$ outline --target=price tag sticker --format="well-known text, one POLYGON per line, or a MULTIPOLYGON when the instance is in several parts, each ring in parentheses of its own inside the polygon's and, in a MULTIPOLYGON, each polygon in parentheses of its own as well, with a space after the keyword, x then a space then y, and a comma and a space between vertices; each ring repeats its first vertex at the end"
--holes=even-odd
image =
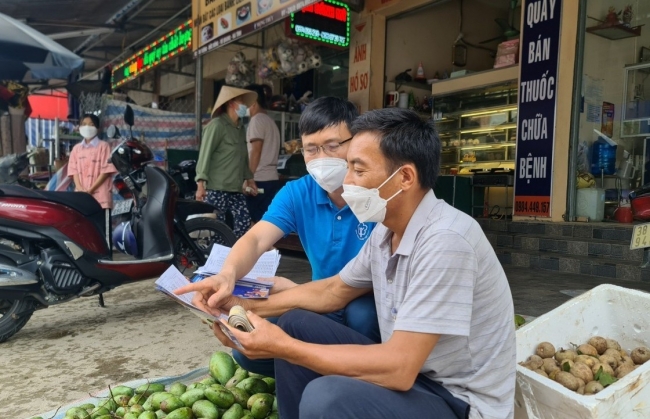
POLYGON ((645 224, 635 225, 633 231, 633 233, 630 245, 631 250, 643 248, 650 247, 650 222, 645 224))

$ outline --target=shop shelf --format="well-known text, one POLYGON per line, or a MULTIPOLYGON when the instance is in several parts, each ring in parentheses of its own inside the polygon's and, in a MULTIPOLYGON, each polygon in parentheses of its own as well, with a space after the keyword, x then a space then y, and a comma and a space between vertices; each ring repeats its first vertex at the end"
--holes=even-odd
POLYGON ((631 27, 618 23, 602 22, 601 24, 587 28, 586 29, 587 32, 612 40, 624 39, 627 38, 640 36, 641 32, 641 25, 633 27, 631 27))

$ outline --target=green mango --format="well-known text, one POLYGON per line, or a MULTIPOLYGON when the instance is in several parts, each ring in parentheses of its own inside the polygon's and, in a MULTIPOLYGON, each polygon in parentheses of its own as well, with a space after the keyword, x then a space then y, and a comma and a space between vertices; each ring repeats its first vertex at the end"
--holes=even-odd
POLYGON ((157 410, 155 413, 157 419, 162 419, 167 417, 167 414, 161 410, 157 410))
POLYGON ((157 417, 155 413, 153 412, 142 412, 138 418, 139 419, 157 419, 157 417))
POLYGON ((200 381, 198 382, 200 383, 209 386, 213 384, 217 384, 217 381, 212 377, 208 377, 200 381))
POLYGON ((210 419, 219 419, 219 412, 217 408, 214 404, 207 400, 197 400, 192 406, 192 410, 194 414, 197 418, 210 419))
POLYGON ((170 413, 165 417, 168 419, 194 419, 195 417, 193 413, 191 408, 187 407, 182 407, 178 409, 177 409, 170 413))
POLYGON ((65 417, 69 419, 86 419, 86 418, 90 419, 90 414, 84 409, 80 407, 73 407, 69 409, 65 412, 65 417))
POLYGON ((234 395, 226 389, 218 389, 210 387, 205 390, 205 396, 207 399, 218 407, 223 408, 228 408, 232 406, 235 401, 234 395))
POLYGON ((201 389, 202 390, 208 387, 207 385, 198 382, 190 384, 187 388, 186 391, 197 389, 201 389))
POLYGON ((267 383, 262 380, 258 378, 253 377, 249 377, 241 381, 236 387, 241 388, 245 390, 250 394, 264 393, 268 393, 268 387, 267 383))
POLYGON ((184 383, 176 382, 171 385, 169 389, 169 392, 179 397, 184 393, 187 391, 187 387, 184 383))
POLYGON ((150 411, 152 412, 156 410, 156 409, 153 408, 152 403, 153 395, 154 394, 150 395, 142 406, 145 410, 146 411, 150 411))
POLYGON ((130 407, 129 412, 136 413, 139 415, 143 413, 145 410, 141 405, 137 404, 130 407))
POLYGON ((164 400, 160 404, 160 410, 168 414, 173 411, 177 409, 185 406, 182 400, 176 396, 172 395, 164 400))
POLYGON ((248 378, 248 371, 245 370, 241 368, 238 368, 235 373, 235 374, 225 385, 225 387, 229 389, 234 387, 241 381, 246 378, 248 378))
POLYGON ((241 419, 244 414, 244 410, 240 405, 235 403, 229 409, 224 412, 222 418, 220 419, 241 419))
POLYGON ((158 393, 154 393, 152 396, 151 403, 154 411, 160 409, 160 405, 162 401, 168 398, 173 396, 176 397, 172 394, 167 392, 162 392, 158 393))
POLYGON ((96 406, 94 404, 90 403, 86 403, 79 406, 81 408, 85 410, 90 410, 95 409, 96 406))
POLYGON ((275 398, 272 394, 264 393, 259 393, 252 395, 247 401, 247 408, 252 411, 252 408, 256 401, 260 399, 264 399, 265 403, 269 405, 271 410, 272 410, 273 403, 275 399, 275 398))
POLYGON ((129 401, 128 406, 141 405, 147 400, 148 396, 147 397, 144 393, 142 394, 137 394, 133 395, 129 401))
POLYGON ((251 414, 246 414, 239 419, 254 419, 254 416, 251 414))
POLYGON ((106 415, 98 416, 97 419, 114 419, 114 416, 113 416, 109 414, 110 415, 106 415))
POLYGON ((98 402, 98 407, 102 407, 110 411, 111 412, 113 412, 117 410, 119 406, 115 402, 113 399, 104 399, 98 402))
POLYGON ((244 415, 251 415, 253 414, 249 411, 251 410, 246 409, 243 410, 244 415))
POLYGON ((221 351, 217 351, 212 355, 209 364, 210 375, 222 385, 227 383, 234 375, 236 371, 234 361, 230 354, 221 351))
POLYGON ((104 415, 109 415, 110 413, 111 412, 107 409, 103 407, 98 407, 91 412, 91 419, 96 419, 101 416, 104 415))
POLYGON ((272 407, 272 411, 277 412, 278 410, 277 401, 277 397, 274 397, 274 399, 272 407))
POLYGON ((250 397, 250 394, 245 390, 240 388, 234 387, 228 390, 232 393, 235 398, 235 403, 241 404, 240 405, 244 408, 248 407, 247 406, 247 402, 250 397))
POLYGON ((200 389, 192 389, 194 390, 189 390, 180 396, 181 402, 182 400, 186 407, 192 407, 196 401, 205 399, 204 390, 200 389))
POLYGON ((218 384, 213 384, 208 387, 214 390, 222 391, 223 390, 227 390, 224 385, 218 384))
POLYGON ((115 403, 119 406, 128 406, 129 401, 131 400, 131 396, 125 395, 118 395, 113 398, 113 399, 115 403))
POLYGON ((120 385, 112 388, 110 388, 110 393, 108 393, 114 395, 112 396, 124 395, 129 397, 129 398, 133 396, 134 395, 134 391, 132 388, 125 386, 120 385))
POLYGON ((139 415, 139 414, 133 412, 129 412, 124 415, 123 419, 138 419, 139 415))
POLYGON ((115 415, 119 417, 124 417, 128 412, 126 407, 120 407, 115 411, 115 415))
POLYGON ((135 393, 138 394, 143 394, 147 397, 154 393, 160 392, 164 392, 166 387, 162 384, 158 383, 148 383, 140 386, 135 389, 135 393))
POLYGON ((248 375, 250 377, 262 379, 266 377, 266 376, 257 373, 251 372, 249 372, 248 375))
POLYGON ((265 377, 261 379, 268 385, 268 392, 270 393, 274 393, 275 391, 276 382, 274 378, 269 377, 265 377))
POLYGON ((269 394, 261 393, 263 394, 257 394, 253 396, 249 400, 249 404, 252 398, 259 395, 252 403, 250 408, 252 415, 255 419, 263 419, 271 412, 274 398, 273 395, 269 394))
POLYGON ((268 419, 280 419, 279 414, 277 411, 273 411, 267 418, 268 419))

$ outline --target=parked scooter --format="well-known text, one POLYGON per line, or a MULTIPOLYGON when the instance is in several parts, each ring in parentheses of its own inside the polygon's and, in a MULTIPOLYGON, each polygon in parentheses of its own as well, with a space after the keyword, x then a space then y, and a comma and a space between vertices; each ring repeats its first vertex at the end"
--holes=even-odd
MULTIPOLYGON (((109 238, 111 234, 105 212, 90 194, 71 192, 51 192, 29 189, 15 185, 0 185, 0 342, 7 340, 25 325, 35 310, 67 302, 82 296, 99 295, 103 305, 102 293, 123 284, 158 276, 173 263, 194 261, 203 264, 210 248, 200 245, 204 241, 203 230, 216 234, 209 238, 229 246, 234 243, 235 237, 227 226, 211 218, 187 219, 190 214, 206 213, 205 203, 178 200, 178 189, 169 175, 158 167, 145 165, 152 159, 152 152, 144 143, 131 138, 121 142, 112 152, 110 159, 134 193, 136 209, 129 225, 122 225, 113 235, 124 250, 135 257, 129 260, 114 260, 109 238), (133 179, 145 180, 139 187, 133 179), (142 185, 146 185, 147 195, 142 195, 142 185)), ((15 168, 7 171, 16 175, 24 160, 13 156, 14 162, 8 165, 15 168)), ((133 112, 129 106, 124 118, 128 125, 133 126, 133 112)))
POLYGON ((180 196, 186 199, 194 199, 196 194, 197 186, 195 179, 196 175, 196 160, 184 160, 170 168, 168 171, 171 177, 172 177, 179 187, 179 192, 180 196))

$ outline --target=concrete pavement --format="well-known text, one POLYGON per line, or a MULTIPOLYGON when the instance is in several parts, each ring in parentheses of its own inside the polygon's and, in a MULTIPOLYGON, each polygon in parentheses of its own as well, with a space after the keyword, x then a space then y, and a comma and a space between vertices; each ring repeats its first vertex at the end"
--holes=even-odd
MULTIPOLYGON (((134 379, 179 375, 207 365, 210 355, 213 351, 223 349, 210 330, 188 311, 153 289, 153 279, 117 288, 105 295, 106 308, 99 308, 96 297, 83 299, 36 312, 24 329, 7 342, 0 345, 0 396, 0 419, 22 419, 86 397, 88 393, 134 379)), ((560 305, 578 293, 605 282, 593 277, 530 269, 506 267, 517 313, 536 317, 560 305)), ((278 273, 299 282, 308 282, 312 276, 308 262, 302 257, 284 251, 278 273)), ((650 283, 615 281, 616 285, 650 291, 650 283)))

